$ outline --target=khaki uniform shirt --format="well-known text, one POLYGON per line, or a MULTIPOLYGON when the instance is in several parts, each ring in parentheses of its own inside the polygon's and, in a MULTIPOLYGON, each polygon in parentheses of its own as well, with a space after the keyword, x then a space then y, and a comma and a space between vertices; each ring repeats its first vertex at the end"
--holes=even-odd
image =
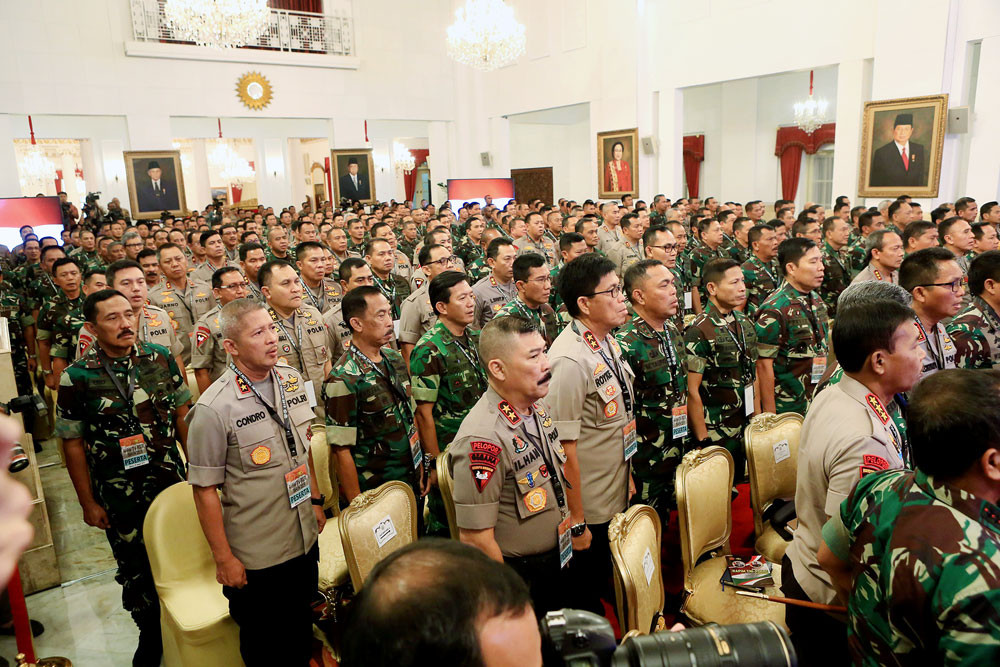
POLYGON ((517 292, 513 281, 506 284, 499 283, 491 273, 473 285, 473 293, 475 300, 473 327, 481 330, 506 303, 516 298, 517 292))
POLYGON ((585 517, 588 524, 599 524, 607 522, 626 507, 629 481, 628 464, 624 457, 624 428, 635 418, 626 407, 626 401, 634 407, 633 372, 623 357, 618 342, 608 335, 603 347, 580 321, 574 320, 555 340, 547 353, 553 367, 549 395, 553 416, 562 441, 576 440, 581 478, 585 517), (609 367, 608 359, 614 367, 609 367))
POLYGON ((303 288, 303 303, 312 306, 322 313, 325 313, 338 304, 339 304, 343 297, 343 291, 340 283, 330 278, 324 278, 317 291, 312 291, 300 277, 300 281, 303 288))
POLYGON ((612 246, 622 241, 624 237, 619 226, 610 229, 602 222, 598 229, 598 242, 597 249, 607 254, 612 246))
POLYGON ((615 270, 617 275, 621 279, 628 268, 633 264, 641 260, 644 255, 644 247, 641 238, 638 244, 638 248, 632 246, 623 237, 622 241, 611 246, 606 251, 609 259, 615 264, 615 270))
POLYGON ((211 287, 213 274, 219 268, 232 267, 239 268, 238 262, 225 260, 221 267, 215 267, 208 261, 204 262, 192 272, 189 273, 189 279, 206 283, 211 287))
POLYGON ((558 504, 551 476, 556 473, 566 489, 563 471, 565 454, 548 407, 544 402, 535 403, 532 418, 519 415, 491 386, 464 419, 454 440, 448 448, 454 484, 453 491, 457 526, 470 530, 493 528, 496 541, 505 557, 521 557, 550 552, 558 546, 557 528, 564 515, 558 504), (546 460, 556 469, 550 471, 546 460))
POLYGON ((277 326, 278 340, 278 364, 287 365, 300 371, 304 376, 305 382, 312 382, 313 396, 317 396, 325 377, 324 368, 326 363, 330 358, 327 342, 327 329, 320 312, 304 302, 289 320, 281 320, 273 308, 268 307, 268 311, 277 326))
POLYGON ((150 302, 166 311, 170 322, 182 345, 182 358, 186 365, 190 364, 192 343, 195 322, 217 304, 211 289, 206 283, 193 281, 189 278, 187 288, 181 292, 165 278, 161 284, 149 292, 148 297, 150 302))
POLYGON ((194 346, 192 350, 191 361, 191 367, 195 369, 209 369, 212 383, 218 379, 226 369, 229 357, 222 344, 222 335, 220 321, 221 306, 216 306, 197 321, 195 327, 194 346))
POLYGON ((518 256, 530 253, 542 255, 546 260, 548 267, 551 268, 557 265, 556 246, 552 240, 543 235, 541 239, 537 242, 533 241, 529 236, 525 236, 522 242, 519 246, 518 256))
POLYGON ((316 542, 318 531, 315 515, 308 497, 293 509, 285 476, 297 469, 308 471, 309 429, 315 417, 308 400, 301 374, 279 363, 272 374, 275 413, 282 418, 281 393, 283 389, 293 432, 296 454, 292 454, 285 440, 284 430, 270 415, 251 387, 242 382, 231 369, 227 369, 220 380, 203 393, 189 414, 188 483, 198 486, 220 486, 222 491, 223 525, 232 551, 247 569, 260 569, 276 565, 308 552, 316 542))
POLYGON ((836 595, 829 577, 817 562, 817 553, 823 541, 822 529, 829 517, 839 513, 840 506, 860 478, 869 473, 887 469, 903 468, 900 437, 886 408, 866 386, 845 374, 842 380, 820 392, 813 403, 802 426, 799 448, 795 500, 798 525, 786 553, 791 561, 796 580, 814 603, 832 604, 836 595))
POLYGON ((395 261, 391 273, 395 274, 402 278, 408 283, 413 273, 413 267, 411 262, 404 253, 397 249, 395 252, 395 261))
POLYGON ((925 353, 920 380, 940 370, 956 368, 956 345, 942 323, 938 322, 932 331, 918 321, 918 343, 923 349, 925 353))
POLYGON ((880 270, 874 268, 870 263, 852 279, 851 284, 867 281, 889 281, 894 284, 898 284, 898 271, 891 272, 888 276, 880 270))
MULTIPOLYGON (((181 341, 170 324, 170 319, 164 310, 152 305, 146 305, 142 309, 138 326, 139 341, 156 344, 168 349, 173 357, 181 356, 183 350, 181 341)), ((79 329, 78 343, 75 358, 79 359, 97 338, 84 326, 79 329)))
POLYGON ((403 343, 416 344, 422 335, 428 331, 438 319, 431 307, 428 290, 429 283, 425 281, 422 286, 403 301, 401 308, 399 342, 403 343))

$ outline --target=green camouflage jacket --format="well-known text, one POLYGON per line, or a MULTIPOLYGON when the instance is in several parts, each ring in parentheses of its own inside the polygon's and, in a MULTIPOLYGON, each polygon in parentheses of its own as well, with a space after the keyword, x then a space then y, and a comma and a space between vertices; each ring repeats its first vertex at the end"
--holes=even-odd
POLYGON ((491 273, 491 269, 486 263, 486 257, 483 255, 466 264, 466 274, 470 277, 470 281, 474 284, 491 273))
POLYGON ((494 315, 494 319, 506 315, 517 315, 523 318, 528 319, 536 325, 546 342, 547 350, 565 325, 559 318, 552 307, 545 303, 537 310, 532 310, 517 297, 507 303, 494 315))
POLYGON ((956 316, 946 327, 947 332, 956 345, 955 363, 958 368, 985 369, 1000 368, 1000 317, 981 297, 973 297, 971 303, 961 311, 956 316))
POLYGON ((410 370, 413 399, 418 402, 432 402, 435 430, 440 450, 444 451, 453 439, 466 415, 487 389, 486 375, 478 355, 479 332, 467 328, 466 341, 459 344, 443 322, 439 321, 422 336, 413 349, 410 359, 410 370))
POLYGON ((6 274, 0 284, 0 317, 7 318, 12 360, 18 393, 22 394, 30 391, 31 383, 27 365, 27 346, 24 334, 25 329, 36 324, 32 313, 28 310, 22 293, 11 285, 6 274))
POLYGON ((117 515, 124 517, 143 511, 161 490, 184 479, 184 469, 177 447, 175 416, 177 408, 191 402, 191 394, 171 354, 160 345, 138 342, 128 357, 108 361, 123 388, 127 391, 130 373, 136 377, 131 408, 121 395, 102 364, 99 345, 92 345, 85 354, 67 367, 60 378, 55 435, 63 439, 83 438, 95 499, 107 510, 114 524, 117 515), (127 469, 121 439, 143 435, 148 463, 127 469))
POLYGON ((853 244, 849 244, 847 253, 850 269, 853 275, 857 275, 867 265, 866 256, 866 246, 867 238, 859 236, 853 244))
POLYGON ((396 320, 400 319, 402 302, 410 295, 411 291, 409 281, 394 273, 390 273, 385 282, 373 274, 373 278, 374 286, 379 289, 389 302, 392 313, 392 319, 396 320))
POLYGON ((466 266, 477 259, 485 256, 485 252, 481 245, 472 241, 470 237, 465 237, 458 243, 454 254, 461 258, 466 266))
MULTIPOLYGON (((713 250, 702 244, 690 253, 690 268, 689 270, 693 286, 698 287, 701 292, 704 292, 701 285, 702 272, 706 264, 710 261, 717 258, 731 258, 727 250, 721 244, 717 249, 713 250)), ((707 297, 703 300, 707 301, 707 297)))
POLYGON ((415 429, 414 406, 406 366, 400 353, 387 347, 381 349, 382 361, 376 371, 371 364, 352 344, 335 364, 323 387, 323 396, 326 406, 326 432, 329 445, 349 447, 356 467, 361 492, 373 489, 387 481, 398 480, 413 484, 416 480, 409 442, 410 428, 415 429))
POLYGON ((54 284, 50 275, 41 270, 38 270, 35 277, 28 285, 25 291, 27 298, 29 308, 33 310, 40 309, 47 303, 51 302, 62 295, 62 290, 54 284))
POLYGON ((413 263, 417 263, 417 256, 415 252, 419 239, 413 241, 409 241, 401 235, 397 243, 397 249, 400 251, 413 263))
POLYGON ((825 370, 825 363, 829 353, 827 343, 829 328, 826 308, 816 293, 801 294, 786 282, 764 302, 756 315, 756 325, 759 357, 774 359, 775 407, 778 414, 793 412, 805 415, 815 387, 825 370), (814 359, 823 359, 821 366, 814 359))
POLYGON ((744 312, 749 318, 753 318, 763 302, 781 285, 783 279, 774 259, 767 265, 755 255, 751 254, 750 259, 741 266, 746 286, 747 301, 744 312))
POLYGON ((844 248, 839 252, 834 250, 828 243, 824 242, 822 249, 822 259, 824 267, 824 275, 823 282, 819 290, 819 294, 827 308, 829 317, 834 319, 836 310, 836 303, 839 296, 850 283, 853 276, 849 256, 844 248))
POLYGON ((1000 656, 1000 509, 997 505, 918 471, 893 470, 863 476, 824 531, 824 537, 837 535, 830 550, 851 564, 856 574, 848 605, 848 643, 855 664, 873 667, 884 665, 996 665, 1000 656))
POLYGON ((40 340, 42 330, 46 331, 47 338, 50 342, 50 356, 54 358, 61 358, 70 361, 74 360, 76 353, 78 334, 85 321, 82 310, 85 297, 82 293, 76 299, 70 300, 60 290, 60 296, 56 298, 45 302, 40 311, 38 321, 38 328, 40 340))
POLYGON ((742 247, 739 242, 734 240, 730 246, 726 249, 730 257, 735 261, 741 265, 748 261, 752 254, 749 248, 742 247))

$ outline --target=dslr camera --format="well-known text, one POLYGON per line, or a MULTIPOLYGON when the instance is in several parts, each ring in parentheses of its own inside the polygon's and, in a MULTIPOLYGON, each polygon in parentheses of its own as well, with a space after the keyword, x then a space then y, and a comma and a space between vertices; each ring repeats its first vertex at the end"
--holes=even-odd
MULTIPOLYGON (((0 402, 0 406, 6 414, 29 412, 33 411, 40 416, 45 416, 47 412, 46 404, 40 395, 36 393, 14 397, 8 404, 0 402)), ((30 463, 29 458, 21 445, 15 442, 12 449, 9 467, 9 472, 16 473, 28 467, 30 463)))

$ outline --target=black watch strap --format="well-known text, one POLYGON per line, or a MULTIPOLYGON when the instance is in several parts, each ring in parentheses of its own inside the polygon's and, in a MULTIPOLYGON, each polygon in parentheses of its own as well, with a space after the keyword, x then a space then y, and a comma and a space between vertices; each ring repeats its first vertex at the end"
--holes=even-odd
POLYGON ((323 506, 325 503, 325 495, 320 494, 322 495, 318 498, 311 498, 310 500, 313 505, 318 506, 323 506))
POLYGON ((581 537, 585 532, 587 527, 585 523, 580 523, 572 526, 570 530, 572 537, 581 537))

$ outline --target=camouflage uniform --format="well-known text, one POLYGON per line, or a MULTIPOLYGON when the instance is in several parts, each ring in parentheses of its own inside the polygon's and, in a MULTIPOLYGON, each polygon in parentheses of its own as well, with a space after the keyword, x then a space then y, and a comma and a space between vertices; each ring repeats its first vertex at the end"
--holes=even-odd
POLYGON ((805 415, 815 387, 825 372, 828 353, 827 337, 829 330, 827 311, 816 293, 802 294, 786 282, 764 302, 756 316, 756 325, 759 357, 773 359, 775 406, 777 414, 793 412, 805 415))
POLYGON ((844 250, 836 251, 825 241, 822 247, 822 259, 824 267, 823 281, 818 293, 826 306, 830 319, 835 317, 837 300, 840 294, 850 283, 852 276, 849 260, 844 250))
POLYGON ((848 644, 855 664, 864 666, 951 664, 976 665, 998 664, 1000 652, 1000 509, 993 503, 931 477, 922 471, 895 470, 864 476, 823 530, 828 545, 837 557, 851 564, 856 575, 848 604, 848 644))
POLYGON ((472 262, 480 258, 485 256, 485 252, 481 245, 475 242, 470 237, 464 237, 455 249, 455 253, 467 266, 472 262))
POLYGON ((692 290, 693 283, 690 275, 688 262, 684 262, 678 257, 674 268, 670 269, 675 278, 675 283, 679 305, 677 313, 673 319, 673 322, 677 329, 682 332, 686 329, 685 318, 694 318, 692 290))
POLYGON ((415 253, 415 249, 419 241, 417 238, 413 241, 408 241, 405 237, 401 237, 397 243, 397 249, 405 255, 411 262, 416 263, 417 261, 417 254, 415 253))
MULTIPOLYGON (((296 257, 292 244, 290 244, 286 251, 285 257, 277 257, 269 245, 265 247, 265 255, 266 261, 282 260, 290 263, 295 267, 296 257)), ((348 250, 352 249, 349 242, 348 246, 348 250)))
POLYGON ((987 369, 1000 367, 1000 317, 989 304, 979 297, 973 297, 971 304, 957 314, 955 318, 945 327, 956 348, 955 363, 958 368, 987 369))
POLYGON ((31 312, 27 308, 22 293, 12 286, 6 276, 0 284, 0 316, 7 319, 12 361, 18 395, 32 394, 32 386, 27 361, 27 346, 24 334, 25 329, 35 325, 35 320, 31 312))
MULTIPOLYGON (((433 403, 433 416, 439 451, 444 452, 453 440, 464 418, 487 389, 487 379, 478 352, 479 332, 466 328, 466 340, 460 344, 442 322, 438 321, 416 344, 410 358, 410 371, 414 401, 433 403)), ((436 488, 428 496, 429 519, 427 525, 428 535, 448 536, 448 524, 441 496, 436 488)))
POLYGON ((750 248, 742 246, 739 242, 735 241, 727 248, 730 257, 741 265, 747 262, 752 255, 750 248))
POLYGON ((866 249, 867 237, 858 237, 853 243, 848 246, 847 254, 850 270, 854 276, 863 269, 867 263, 866 258, 867 254, 866 249))
POLYGON ((335 364, 323 387, 323 394, 326 407, 326 432, 329 445, 350 448, 357 472, 361 492, 376 488, 386 481, 399 480, 411 485, 420 497, 409 438, 415 432, 414 407, 406 366, 400 353, 386 347, 381 348, 382 362, 375 368, 354 345, 350 345, 335 364))
POLYGON ((471 263, 467 263, 467 268, 466 272, 473 284, 486 277, 490 274, 492 269, 486 264, 486 256, 483 255, 473 260, 471 263))
MULTIPOLYGON (((709 261, 719 258, 729 258, 728 252, 720 245, 717 249, 713 250, 704 245, 701 245, 691 252, 689 264, 689 270, 693 286, 698 288, 703 297, 703 302, 708 300, 701 282, 703 268, 709 261)), ((703 310, 706 303, 702 303, 703 310)))
POLYGON ((391 306, 392 318, 395 322, 400 319, 402 302, 411 294, 409 282, 396 274, 390 273, 387 279, 384 281, 377 276, 373 274, 374 286, 378 288, 386 298, 391 306))
POLYGON ((657 332, 638 315, 629 321, 615 335, 622 349, 623 357, 636 374, 633 386, 637 397, 636 426, 639 448, 631 460, 636 478, 641 485, 639 491, 642 502, 652 505, 662 515, 675 507, 674 490, 674 472, 689 442, 686 410, 687 398, 686 352, 682 336, 670 322, 664 323, 664 332, 657 332), (675 423, 674 409, 680 410, 675 423))
POLYGON ((543 304, 536 310, 529 308, 520 298, 516 297, 504 305, 500 310, 495 313, 494 318, 509 315, 515 315, 527 319, 536 325, 546 342, 546 350, 550 347, 564 326, 560 321, 552 307, 548 303, 543 304))
POLYGON ((746 287, 747 300, 744 312, 749 318, 753 318, 763 302, 782 284, 782 278, 775 261, 766 264, 755 255, 751 255, 749 260, 741 266, 744 276, 746 287))
POLYGON ((186 478, 178 449, 174 418, 177 408, 190 402, 191 396, 172 355, 164 347, 139 342, 128 357, 108 361, 123 389, 129 387, 129 373, 135 373, 135 388, 130 407, 102 365, 96 344, 65 370, 60 378, 55 435, 64 439, 83 438, 94 499, 107 511, 111 527, 105 532, 118 564, 116 579, 123 587, 123 605, 140 625, 149 615, 159 617, 159 605, 142 534, 144 518, 149 506, 161 491, 186 478), (141 434, 145 442, 144 454, 130 453, 129 463, 136 462, 132 455, 146 459, 127 469, 121 439, 141 434))
POLYGON ((103 268, 105 265, 99 256, 96 250, 88 252, 80 248, 70 253, 71 256, 82 264, 84 273, 88 270, 103 268))
POLYGON ((60 297, 63 293, 61 289, 54 284, 50 275, 38 269, 36 278, 27 285, 25 292, 30 310, 40 310, 44 305, 53 301, 60 297))
POLYGON ((699 393, 703 403, 708 437, 713 443, 726 447, 733 456, 738 476, 742 474, 744 460, 743 432, 749 421, 754 407, 745 405, 745 388, 753 385, 755 379, 758 343, 754 326, 740 311, 733 311, 728 318, 724 316, 710 299, 702 314, 698 315, 684 335, 687 354, 688 371, 703 375, 699 393))
POLYGON ((654 211, 650 213, 649 218, 650 226, 654 226, 659 225, 664 226, 668 223, 666 214, 661 214, 654 211))
POLYGON ((60 292, 61 296, 44 304, 39 314, 38 323, 38 335, 40 340, 50 340, 50 357, 64 359, 71 363, 76 357, 77 341, 78 334, 85 321, 82 310, 85 297, 81 294, 75 299, 70 299, 60 292), (45 330, 45 338, 41 337, 45 330))

